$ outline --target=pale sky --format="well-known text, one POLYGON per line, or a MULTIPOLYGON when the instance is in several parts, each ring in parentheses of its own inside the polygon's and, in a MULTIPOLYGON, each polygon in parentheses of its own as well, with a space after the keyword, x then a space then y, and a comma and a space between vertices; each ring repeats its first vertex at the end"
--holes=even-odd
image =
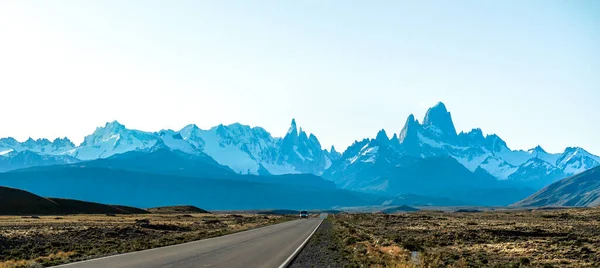
POLYGON ((131 128, 150 131, 169 128, 177 130, 192 122, 203 128, 236 122, 263 127, 275 136, 284 135, 293 117, 307 131, 315 134, 326 148, 334 144, 341 151, 355 140, 374 136, 383 127, 389 134, 400 131, 408 115, 412 113, 421 121, 427 108, 442 100, 451 112, 458 132, 480 127, 485 134, 496 133, 513 149, 528 149, 540 144, 549 152, 558 152, 569 146, 579 146, 600 155, 600 1, 517 0, 499 1, 194 1, 116 1, 0 1, 0 137, 12 136, 22 141, 29 137, 51 139, 66 136, 78 144, 98 126, 115 119, 131 128))

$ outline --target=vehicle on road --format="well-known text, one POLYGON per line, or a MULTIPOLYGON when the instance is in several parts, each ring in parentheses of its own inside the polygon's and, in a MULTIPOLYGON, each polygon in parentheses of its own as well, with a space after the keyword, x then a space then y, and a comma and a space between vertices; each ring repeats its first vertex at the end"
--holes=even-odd
POLYGON ((308 212, 304 210, 300 211, 300 218, 308 218, 308 212))

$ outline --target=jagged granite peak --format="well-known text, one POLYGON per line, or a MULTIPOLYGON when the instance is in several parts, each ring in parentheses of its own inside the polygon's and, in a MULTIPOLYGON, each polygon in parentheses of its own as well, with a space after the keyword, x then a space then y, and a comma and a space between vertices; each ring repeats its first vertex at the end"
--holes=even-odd
POLYGON ((471 131, 467 133, 468 136, 473 137, 477 139, 481 139, 481 140, 485 139, 485 138, 481 129, 479 128, 475 128, 471 130, 471 131))
POLYGON ((14 147, 21 144, 18 141, 12 137, 8 137, 4 138, 0 138, 0 145, 6 146, 9 147, 14 147))
MULTIPOLYGON (((342 154, 336 150, 334 146, 332 145, 330 149, 327 153, 329 154, 329 157, 331 161, 336 161, 341 158, 342 154)), ((330 167, 326 167, 326 169, 328 168, 330 167)))
POLYGON ((419 155, 421 146, 419 138, 419 133, 422 129, 422 127, 416 119, 412 113, 407 119, 405 124, 399 135, 398 139, 401 147, 402 147, 403 152, 409 155, 419 155))
POLYGON ((415 120, 415 116, 412 114, 410 114, 407 119, 405 124, 402 129, 399 135, 399 139, 402 144, 408 137, 416 136, 417 132, 420 127, 418 120, 415 120))
POLYGON ((288 130, 287 134, 297 135, 298 131, 298 130, 295 118, 293 118, 291 122, 290 128, 288 130))
POLYGON ((548 153, 539 145, 537 145, 537 146, 527 151, 537 156, 541 153, 544 154, 548 153))
POLYGON ((126 129, 125 125, 124 125, 120 123, 116 120, 115 120, 111 122, 107 122, 104 128, 108 131, 112 132, 116 132, 121 131, 126 129))
POLYGON ((452 119, 451 114, 446 108, 446 107, 442 102, 438 102, 434 107, 428 109, 423 122, 423 126, 427 128, 434 128, 434 127, 442 133, 442 135, 449 137, 453 137, 457 135, 452 119))
POLYGON ((485 146, 485 138, 481 129, 479 128, 475 128, 470 131, 466 133, 462 132, 458 135, 460 142, 466 145, 477 146, 485 146))
POLYGON ((200 134, 201 130, 197 125, 193 124, 189 124, 183 128, 178 132, 184 140, 188 142, 201 150, 202 150, 205 144, 205 142, 202 138, 200 134))
POLYGON ((46 146, 51 144, 51 143, 48 139, 42 138, 35 140, 33 138, 29 137, 24 143, 23 141, 23 145, 28 148, 33 148, 37 146, 46 146))
POLYGON ((387 135, 385 130, 383 129, 381 129, 377 134, 375 139, 376 141, 381 143, 385 143, 389 142, 389 139, 387 135))
POLYGON ((71 140, 66 137, 62 138, 57 138, 52 141, 53 146, 56 148, 74 148, 75 146, 75 145, 71 140))
POLYGON ((398 145, 400 142, 397 134, 395 132, 390 140, 391 143, 395 145, 398 145))
POLYGON ((312 135, 308 136, 306 131, 301 128, 297 131, 297 127, 295 119, 292 120, 292 125, 286 136, 278 143, 275 163, 279 165, 288 165, 294 167, 296 171, 304 173, 311 173, 319 175, 323 172, 324 168, 331 165, 331 160, 329 157, 327 152, 321 148, 321 145, 316 136, 312 135))
POLYGON ((307 133, 300 128, 299 132, 298 137, 300 141, 307 141, 308 139, 307 133))
POLYGON ((499 152, 504 151, 509 149, 505 141, 501 139, 498 135, 494 134, 491 134, 486 136, 485 141, 485 148, 493 152, 499 152))
POLYGON ((334 153, 338 153, 335 148, 334 145, 332 145, 329 152, 333 154, 334 153))
POLYGON ((321 148, 321 145, 317 137, 311 133, 309 136, 308 140, 313 144, 320 148, 321 148))

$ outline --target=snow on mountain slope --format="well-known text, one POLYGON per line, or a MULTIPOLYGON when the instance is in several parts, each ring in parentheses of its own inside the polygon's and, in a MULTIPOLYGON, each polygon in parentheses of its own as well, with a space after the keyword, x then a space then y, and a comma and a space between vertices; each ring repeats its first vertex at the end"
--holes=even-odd
POLYGON ((39 166, 57 165, 75 163, 79 161, 78 159, 69 156, 59 155, 49 155, 41 154, 27 150, 18 152, 16 151, 12 151, 1 157, 0 158, 0 172, 39 166))
POLYGON ((189 154, 196 155, 201 152, 197 147, 190 143, 184 140, 180 134, 172 130, 161 130, 158 134, 165 146, 172 150, 177 150, 189 154))
POLYGON ((580 173, 600 165, 600 157, 593 155, 581 148, 568 147, 565 151, 558 159, 555 165, 562 169, 566 175, 572 175, 580 173))
POLYGON ((20 151, 24 150, 22 144, 13 138, 11 137, 7 137, 9 138, 1 138, 0 141, 0 151, 6 152, 13 151, 20 151))
POLYGON ((89 160, 109 157, 116 154, 120 154, 131 151, 147 149, 151 148, 159 142, 160 138, 156 135, 152 133, 135 130, 130 130, 116 121, 114 121, 98 128, 90 135, 86 136, 83 143, 78 147, 74 149, 66 151, 65 154, 75 157, 82 160, 89 160))
POLYGON ((478 166, 480 167, 493 176, 501 180, 505 180, 509 178, 510 175, 517 171, 518 167, 513 166, 499 157, 495 156, 489 156, 478 166))
POLYGON ((298 128, 294 119, 293 118, 290 127, 286 135, 281 139, 276 139, 276 148, 274 158, 274 163, 281 165, 287 163, 295 167, 296 170, 301 173, 309 173, 317 175, 321 175, 325 169, 325 167, 331 160, 327 151, 322 149, 321 145, 317 138, 312 134, 308 135, 302 128, 298 128))
POLYGON ((4 149, 0 151, 0 156, 4 156, 10 153, 11 152, 15 151, 12 149, 2 148, 4 149))
POLYGON ((241 148, 242 144, 238 141, 227 135, 227 127, 220 125, 209 130, 187 131, 181 131, 182 137, 186 140, 196 141, 200 140, 204 141, 203 152, 210 156, 221 165, 226 165, 238 173, 243 174, 258 174, 260 166, 257 159, 254 159, 253 156, 246 152, 241 148), (192 135, 192 132, 194 136, 185 136, 188 135, 192 135))
POLYGON ((562 170, 547 162, 539 158, 532 158, 520 166, 514 173, 509 176, 509 180, 520 182, 526 184, 531 187, 538 189, 542 188, 547 185, 563 178, 566 176, 562 170))
POLYGON ((12 138, 6 138, 0 139, 0 151, 4 152, 11 151, 21 152, 22 151, 29 151, 41 154, 54 155, 58 155, 63 153, 68 150, 73 149, 75 146, 69 139, 65 138, 58 138, 51 142, 47 139, 39 139, 35 140, 31 138, 21 143, 12 138))
POLYGON ((179 132, 184 140, 197 146, 202 151, 216 160, 220 164, 228 166, 238 173, 245 174, 259 174, 265 171, 272 175, 303 173, 321 174, 328 162, 331 166, 331 160, 327 156, 326 151, 322 150, 314 134, 309 137, 302 129, 299 132, 294 119, 292 125, 284 138, 274 138, 263 128, 244 125, 238 123, 229 125, 220 125, 207 130, 200 129, 193 125, 187 126, 179 132), (319 161, 321 168, 314 168, 312 164, 319 161))

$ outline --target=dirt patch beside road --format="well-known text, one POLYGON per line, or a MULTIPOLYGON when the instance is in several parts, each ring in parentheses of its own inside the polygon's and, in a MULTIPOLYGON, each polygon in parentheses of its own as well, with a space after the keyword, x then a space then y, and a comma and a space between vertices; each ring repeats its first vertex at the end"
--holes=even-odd
POLYGON ((292 268, 321 267, 325 268, 330 267, 344 267, 349 263, 345 258, 342 251, 343 249, 336 234, 332 224, 328 219, 325 219, 319 228, 304 248, 292 263, 290 267, 292 268))

